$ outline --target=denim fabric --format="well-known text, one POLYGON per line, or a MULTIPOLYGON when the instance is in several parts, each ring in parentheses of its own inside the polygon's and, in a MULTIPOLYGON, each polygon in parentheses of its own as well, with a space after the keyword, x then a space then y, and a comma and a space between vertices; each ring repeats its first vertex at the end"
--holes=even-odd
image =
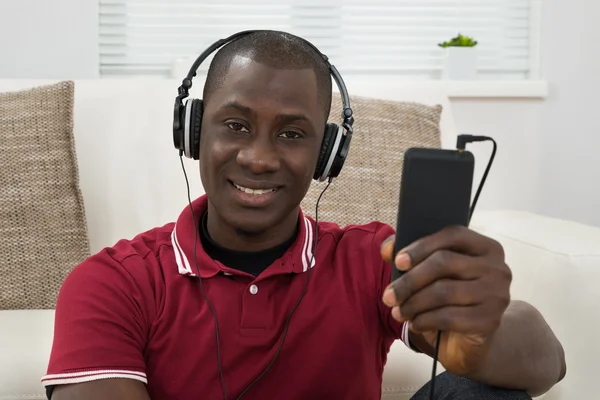
MULTIPOLYGON (((532 398, 526 393, 522 391, 501 389, 492 387, 461 377, 446 372, 442 373, 435 378, 435 389, 434 400, 531 400, 532 398)), ((410 400, 429 400, 431 382, 429 382, 414 395, 410 400)))

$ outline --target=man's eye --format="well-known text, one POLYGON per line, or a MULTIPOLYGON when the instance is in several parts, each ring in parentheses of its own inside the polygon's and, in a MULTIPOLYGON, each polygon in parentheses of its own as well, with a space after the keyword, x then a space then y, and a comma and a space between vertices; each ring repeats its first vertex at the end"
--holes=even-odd
POLYGON ((227 123, 227 127, 233 131, 246 133, 249 132, 243 124, 233 122, 231 123, 227 123))
POLYGON ((285 139, 297 139, 301 137, 302 136, 298 133, 293 131, 288 131, 281 133, 279 136, 285 139))

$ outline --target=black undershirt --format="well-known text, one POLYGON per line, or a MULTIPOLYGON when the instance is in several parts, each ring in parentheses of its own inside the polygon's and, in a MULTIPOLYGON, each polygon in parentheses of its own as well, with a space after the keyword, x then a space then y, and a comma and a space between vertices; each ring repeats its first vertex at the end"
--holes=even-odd
POLYGON ((201 220, 200 229, 200 236, 202 245, 205 252, 213 259, 230 268, 245 272, 257 276, 278 259, 288 250, 295 240, 299 230, 299 223, 294 233, 289 239, 279 245, 265 250, 254 252, 238 251, 227 249, 219 245, 211 238, 207 228, 207 213, 204 213, 201 220))

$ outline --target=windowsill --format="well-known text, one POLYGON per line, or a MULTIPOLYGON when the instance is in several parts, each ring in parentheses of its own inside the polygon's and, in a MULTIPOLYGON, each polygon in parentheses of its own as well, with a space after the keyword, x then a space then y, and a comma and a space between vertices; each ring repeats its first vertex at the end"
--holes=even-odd
POLYGON ((444 87, 445 91, 450 98, 546 98, 549 94, 549 86, 547 81, 540 80, 538 81, 444 81, 439 81, 435 83, 444 87))
MULTIPOLYGON (((526 98, 543 99, 549 96, 549 85, 547 81, 541 80, 532 81, 518 80, 467 81, 419 80, 396 79, 389 77, 344 76, 344 79, 351 94, 354 88, 366 87, 382 89, 379 91, 413 91, 424 90, 442 92, 451 99, 488 98, 522 99, 526 98)), ((143 77, 112 76, 103 78, 82 79, 85 81, 102 80, 115 81, 113 80, 136 82, 143 81, 148 83, 155 82, 172 85, 175 89, 182 83, 179 79, 155 77, 143 77)), ((12 86, 31 85, 56 82, 60 79, 0 79, 0 86, 6 89, 12 86)), ((204 77, 200 75, 194 79, 202 81, 204 77)))
POLYGON ((353 87, 361 89, 366 87, 377 88, 387 91, 412 91, 425 90, 431 92, 442 92, 451 99, 488 98, 505 98, 509 99, 528 98, 544 99, 549 95, 549 86, 547 81, 541 80, 482 80, 478 81, 442 80, 423 80, 377 76, 378 77, 356 76, 349 76, 343 77, 351 93, 353 87))

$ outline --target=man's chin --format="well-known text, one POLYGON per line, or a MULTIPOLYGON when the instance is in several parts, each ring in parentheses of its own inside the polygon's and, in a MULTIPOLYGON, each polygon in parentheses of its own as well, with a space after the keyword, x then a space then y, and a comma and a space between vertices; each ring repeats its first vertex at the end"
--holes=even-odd
POLYGON ((228 218, 229 225, 239 234, 245 236, 256 236, 264 234, 278 226, 276 222, 281 222, 283 219, 273 215, 265 210, 248 209, 237 213, 235 213, 229 215, 235 218, 228 218))

